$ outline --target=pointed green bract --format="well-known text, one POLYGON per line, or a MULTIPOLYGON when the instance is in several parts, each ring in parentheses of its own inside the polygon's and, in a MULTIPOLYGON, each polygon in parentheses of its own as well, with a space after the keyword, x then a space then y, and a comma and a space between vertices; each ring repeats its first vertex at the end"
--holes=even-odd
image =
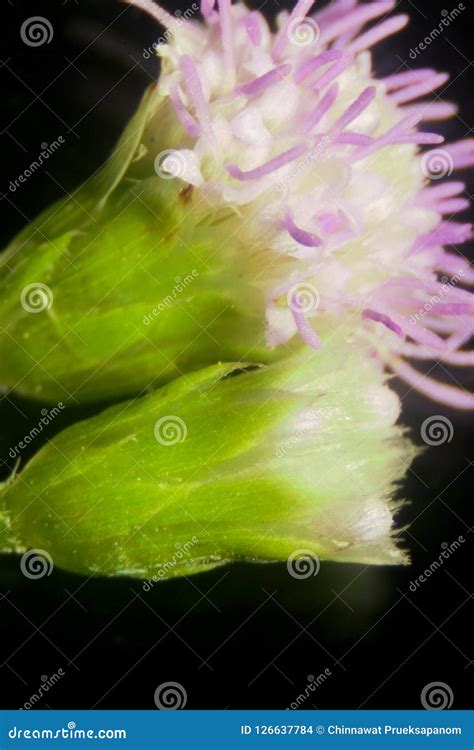
POLYGON ((45 550, 57 566, 84 574, 123 575, 157 579, 198 572, 232 560, 267 561, 283 560, 303 550, 323 559, 386 564, 403 562, 404 555, 392 538, 394 484, 402 477, 414 450, 394 423, 398 414, 398 401, 369 360, 362 365, 351 349, 340 341, 318 354, 306 348, 278 364, 244 370, 237 364, 221 364, 190 374, 141 399, 112 407, 96 417, 71 426, 39 451, 27 466, 2 489, 0 499, 4 550, 23 552, 30 548, 45 550))

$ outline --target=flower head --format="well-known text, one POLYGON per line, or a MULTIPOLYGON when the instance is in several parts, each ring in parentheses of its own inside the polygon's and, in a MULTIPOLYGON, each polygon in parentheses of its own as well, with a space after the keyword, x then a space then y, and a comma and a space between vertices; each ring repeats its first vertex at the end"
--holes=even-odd
MULTIPOLYGON (((445 119, 456 111, 452 103, 416 101, 443 86, 449 77, 430 69, 402 69, 385 79, 374 78, 369 48, 406 25, 406 15, 387 16, 395 5, 394 0, 360 3, 355 0, 338 0, 309 17, 313 0, 298 0, 291 13, 280 13, 275 34, 260 13, 229 1, 201 0, 203 23, 192 19, 179 23, 150 0, 128 0, 153 15, 170 30, 169 42, 157 48, 163 64, 157 88, 165 98, 160 114, 180 122, 171 135, 161 166, 164 171, 193 186, 210 212, 229 208, 240 214, 239 241, 261 255, 253 280, 266 297, 267 345, 276 347, 298 333, 311 346, 319 348, 339 320, 348 323, 356 339, 376 350, 384 362, 414 387, 435 399, 460 408, 474 408, 474 396, 461 388, 436 382, 408 364, 403 358, 433 359, 453 365, 473 365, 474 353, 462 349, 472 334, 474 298, 462 285, 473 283, 474 275, 465 257, 447 250, 471 238, 471 225, 452 218, 470 205, 462 196, 464 184, 456 180, 437 181, 474 164, 474 138, 439 148, 444 138, 418 128, 422 122, 445 119)), ((149 127, 162 139, 155 119, 149 127)))

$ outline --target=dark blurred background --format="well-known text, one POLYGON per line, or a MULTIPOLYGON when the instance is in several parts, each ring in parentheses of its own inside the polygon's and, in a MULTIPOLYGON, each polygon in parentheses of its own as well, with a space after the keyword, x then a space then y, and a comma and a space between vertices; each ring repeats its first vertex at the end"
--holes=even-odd
MULTIPOLYGON (((146 593, 140 581, 87 579, 54 570, 50 576, 34 581, 21 575, 18 557, 0 556, 0 679, 3 686, 3 708, 23 707, 47 676, 64 673, 36 708, 154 708, 154 691, 161 682, 176 681, 187 691, 187 708, 285 708, 295 701, 315 675, 331 673, 301 707, 307 708, 419 708, 422 687, 434 681, 447 683, 454 696, 453 708, 469 708, 473 671, 470 634, 472 559, 469 550, 473 520, 470 418, 409 393, 404 400, 404 421, 419 444, 422 421, 435 414, 449 417, 455 429, 452 441, 428 450, 416 460, 400 493, 411 501, 399 515, 400 525, 411 524, 402 535, 414 561, 407 569, 323 564, 319 576, 300 581, 290 578, 285 565, 237 565, 178 582, 162 583, 146 593), (417 591, 409 590, 412 582, 461 534, 466 541, 417 591)), ((1 128, 0 230, 2 245, 39 211, 86 179, 105 160, 147 85, 157 78, 158 62, 142 54, 161 32, 145 15, 113 0, 1 0, 3 34, 0 55, 1 128), (42 143, 50 143, 60 135, 66 142, 44 167, 12 194, 8 186, 40 152, 42 143), (24 45, 19 32, 24 20, 35 15, 47 17, 54 31, 50 43, 35 47, 24 45)), ((469 6, 413 64, 408 54, 452 7, 443 0, 400 2, 398 6, 413 17, 409 28, 376 49, 376 71, 386 75, 404 64, 449 70, 453 79, 446 97, 461 103, 460 116, 435 127, 453 139, 472 133, 474 74, 471 58, 472 38, 467 31, 473 16, 469 6)), ((0 405, 0 479, 8 476, 13 466, 7 452, 37 423, 41 407, 4 393, 0 405)), ((48 427, 48 438, 79 416, 67 410, 48 427)), ((270 18, 285 5, 268 0, 262 9, 270 18)), ((171 13, 187 6, 165 2, 171 13)), ((474 378, 466 376, 462 382, 473 389, 474 378)), ((394 383, 402 395, 407 389, 394 383)))

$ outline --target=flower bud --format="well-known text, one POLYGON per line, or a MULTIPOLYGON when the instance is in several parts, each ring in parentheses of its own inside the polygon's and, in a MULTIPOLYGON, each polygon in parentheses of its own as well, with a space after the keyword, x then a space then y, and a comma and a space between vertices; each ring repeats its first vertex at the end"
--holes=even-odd
POLYGON ((393 490, 415 452, 395 423, 400 405, 394 393, 387 387, 380 372, 368 358, 362 366, 354 350, 340 341, 317 354, 308 347, 280 363, 250 368, 240 364, 219 364, 187 375, 143 398, 113 406, 99 415, 69 427, 44 446, 19 474, 14 476, 0 489, 0 519, 3 530, 1 548, 9 551, 43 550, 58 567, 84 574, 125 575, 155 580, 202 571, 232 561, 279 561, 307 556, 328 560, 388 564, 404 563, 406 557, 393 538, 393 490))

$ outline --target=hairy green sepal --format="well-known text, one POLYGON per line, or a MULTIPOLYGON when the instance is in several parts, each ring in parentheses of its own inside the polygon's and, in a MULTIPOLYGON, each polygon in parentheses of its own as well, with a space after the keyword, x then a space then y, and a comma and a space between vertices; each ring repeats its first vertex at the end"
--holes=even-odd
POLYGON ((305 349, 280 363, 243 372, 239 364, 220 364, 185 376, 141 399, 112 407, 94 418, 73 425, 53 439, 0 492, 4 550, 23 552, 31 547, 47 551, 56 565, 78 573, 159 578, 195 573, 233 560, 262 561, 284 560, 302 548, 326 560, 389 564, 403 562, 404 556, 392 538, 392 493, 414 452, 394 423, 397 416, 397 399, 368 360, 362 364, 351 348, 339 343, 318 353, 305 349))

